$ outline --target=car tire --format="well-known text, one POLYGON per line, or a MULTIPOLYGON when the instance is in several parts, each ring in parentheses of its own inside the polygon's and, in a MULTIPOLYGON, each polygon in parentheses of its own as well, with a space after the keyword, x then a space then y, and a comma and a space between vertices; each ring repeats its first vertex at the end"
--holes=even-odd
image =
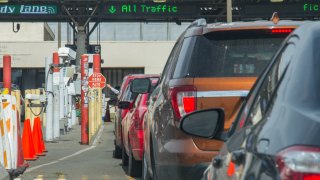
POLYGON ((151 180, 151 177, 149 172, 147 162, 146 155, 145 152, 143 156, 142 171, 142 180, 151 180))
POLYGON ((126 153, 125 148, 123 148, 122 151, 122 166, 128 166, 128 160, 129 158, 127 154, 126 153))
POLYGON ((135 160, 133 156, 131 148, 129 150, 128 170, 128 175, 132 177, 141 177, 142 173, 142 162, 140 161, 135 160))
POLYGON ((152 171, 152 180, 158 180, 157 171, 156 173, 156 168, 154 158, 153 144, 151 139, 150 144, 150 154, 151 158, 150 156, 151 166, 150 164, 152 171))
POLYGON ((122 150, 119 146, 115 145, 115 150, 113 152, 113 157, 118 159, 122 158, 122 150))

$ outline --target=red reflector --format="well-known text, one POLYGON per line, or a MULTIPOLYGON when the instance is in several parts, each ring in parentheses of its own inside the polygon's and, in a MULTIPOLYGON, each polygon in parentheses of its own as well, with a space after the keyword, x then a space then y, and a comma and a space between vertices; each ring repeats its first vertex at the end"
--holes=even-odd
POLYGON ((191 96, 193 97, 190 97, 186 96, 188 97, 183 97, 183 104, 185 112, 188 113, 195 111, 195 97, 191 96))
POLYGON ((286 33, 290 33, 294 30, 292 29, 286 28, 282 28, 280 29, 272 29, 271 32, 277 34, 286 33))
POLYGON ((303 180, 319 180, 320 178, 320 174, 306 174, 303 176, 303 180))
POLYGON ((144 131, 143 130, 139 130, 138 129, 137 134, 138 139, 142 139, 144 136, 144 131))

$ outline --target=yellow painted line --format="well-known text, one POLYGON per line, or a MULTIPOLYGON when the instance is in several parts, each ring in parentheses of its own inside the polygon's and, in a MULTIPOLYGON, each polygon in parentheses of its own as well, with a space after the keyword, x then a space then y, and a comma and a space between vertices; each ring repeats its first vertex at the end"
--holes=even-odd
POLYGON ((129 179, 127 180, 134 180, 134 178, 129 176, 125 176, 129 179))
POLYGON ((43 180, 43 175, 39 175, 33 180, 43 180))
POLYGON ((65 177, 65 175, 61 174, 60 174, 58 178, 58 180, 66 180, 65 177))
POLYGON ((108 175, 104 175, 103 178, 103 180, 110 180, 110 176, 108 175))
POLYGON ((81 180, 88 180, 89 179, 88 176, 84 175, 82 175, 81 178, 81 180))

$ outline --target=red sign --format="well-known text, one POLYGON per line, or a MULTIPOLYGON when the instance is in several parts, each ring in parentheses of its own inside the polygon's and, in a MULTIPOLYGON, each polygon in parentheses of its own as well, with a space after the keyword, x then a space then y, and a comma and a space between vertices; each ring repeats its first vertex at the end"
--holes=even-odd
POLYGON ((90 88, 101 88, 101 89, 105 87, 106 85, 106 78, 100 73, 93 73, 93 74, 89 76, 88 80, 88 84, 90 88))

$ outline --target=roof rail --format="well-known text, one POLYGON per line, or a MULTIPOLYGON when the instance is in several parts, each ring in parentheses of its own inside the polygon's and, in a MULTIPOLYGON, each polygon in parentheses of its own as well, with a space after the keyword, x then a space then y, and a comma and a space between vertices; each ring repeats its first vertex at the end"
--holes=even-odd
POLYGON ((190 26, 189 25, 189 29, 191 27, 195 27, 206 26, 207 24, 207 23, 206 19, 202 18, 201 18, 199 19, 198 19, 192 22, 190 26))

